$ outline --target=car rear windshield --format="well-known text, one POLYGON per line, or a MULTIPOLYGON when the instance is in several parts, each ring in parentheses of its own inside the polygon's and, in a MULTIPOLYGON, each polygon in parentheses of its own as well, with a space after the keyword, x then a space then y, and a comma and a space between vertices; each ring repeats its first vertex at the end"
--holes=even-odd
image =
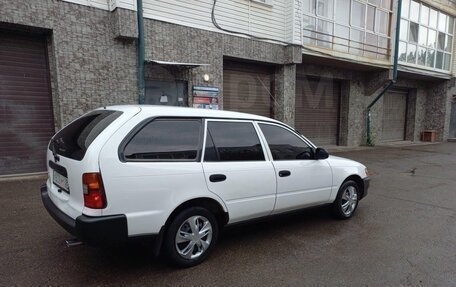
POLYGON ((50 149, 59 155, 81 161, 90 145, 102 131, 123 113, 119 111, 100 110, 98 111, 94 111, 76 120, 57 133, 53 138, 50 144, 50 149))

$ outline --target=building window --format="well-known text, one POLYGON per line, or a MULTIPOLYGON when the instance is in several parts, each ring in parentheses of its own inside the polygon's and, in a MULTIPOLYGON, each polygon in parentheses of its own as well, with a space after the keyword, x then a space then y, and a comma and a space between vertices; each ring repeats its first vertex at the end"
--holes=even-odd
POLYGON ((273 4, 273 0, 253 0, 251 1, 256 2, 272 6, 273 4))
POLYGON ((447 72, 451 69, 450 64, 452 61, 452 47, 454 32, 454 18, 431 7, 422 3, 412 0, 403 0, 402 3, 400 40, 399 51, 399 61, 412 66, 423 67, 434 70, 442 70, 447 72))
POLYGON ((352 54, 359 55, 371 58, 388 59, 390 54, 389 43, 390 39, 391 5, 391 0, 304 0, 304 7, 303 44, 317 46, 352 54))
POLYGON ((180 106, 187 106, 188 101, 187 96, 187 82, 183 81, 175 81, 153 80, 145 80, 145 104, 159 105, 180 106))
POLYGON ((321 16, 326 18, 333 19, 334 13, 333 9, 334 5, 334 4, 333 0, 317 0, 317 15, 321 16))

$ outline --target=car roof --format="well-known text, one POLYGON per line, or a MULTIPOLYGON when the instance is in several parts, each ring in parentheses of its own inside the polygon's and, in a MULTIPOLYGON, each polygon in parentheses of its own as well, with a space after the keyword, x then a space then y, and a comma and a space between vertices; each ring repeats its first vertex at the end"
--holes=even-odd
POLYGON ((267 117, 245 113, 235 112, 223 110, 216 110, 204 109, 185 107, 165 106, 157 105, 117 105, 115 106, 109 106, 101 108, 102 109, 116 110, 123 111, 131 111, 140 109, 142 113, 146 113, 151 115, 149 116, 168 116, 201 117, 214 118, 237 119, 243 119, 252 120, 273 122, 283 124, 276 120, 267 117))

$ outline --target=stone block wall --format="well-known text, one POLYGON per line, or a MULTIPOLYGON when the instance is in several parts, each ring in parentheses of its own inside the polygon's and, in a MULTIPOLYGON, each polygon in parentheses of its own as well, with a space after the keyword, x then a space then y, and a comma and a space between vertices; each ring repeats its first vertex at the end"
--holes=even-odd
MULTIPOLYGON (((164 70, 167 79, 174 78, 188 81, 189 100, 191 104, 191 89, 193 85, 206 85, 218 87, 220 91, 220 103, 223 108, 223 60, 232 58, 243 61, 265 63, 277 66, 276 79, 283 78, 284 82, 280 89, 275 89, 275 94, 287 97, 294 96, 295 74, 287 72, 284 79, 283 69, 290 71, 283 64, 293 64, 301 61, 301 54, 296 52, 296 47, 264 42, 236 36, 207 31, 149 19, 145 19, 145 33, 146 59, 153 60, 188 63, 207 64, 199 67, 174 73, 170 73, 171 68, 164 70), (202 77, 206 74, 210 75, 209 81, 205 82, 202 77)), ((157 72, 158 68, 151 65, 146 65, 146 79, 158 79, 164 76, 157 72)), ((293 126, 290 108, 278 113, 279 117, 284 119, 293 126)))
MULTIPOLYGON (((119 8, 112 12, 58 0, 18 0, 12 1, 0 0, 0 29, 21 31, 45 34, 47 38, 55 123, 57 129, 88 110, 104 105, 137 103, 137 48, 135 39, 137 31, 135 12, 119 8)), ((294 114, 296 74, 336 79, 342 83, 339 143, 343 145, 356 146, 366 143, 366 107, 375 98, 376 94, 390 76, 388 70, 381 69, 365 71, 346 68, 342 65, 327 66, 303 63, 300 46, 288 46, 249 39, 242 37, 191 28, 149 19, 145 19, 146 60, 155 60, 207 64, 193 69, 171 69, 146 64, 146 79, 184 80, 188 82, 189 103, 191 103, 191 86, 196 85, 206 85, 219 87, 221 91, 221 103, 223 107, 223 59, 235 59, 239 61, 266 63, 275 67, 274 93, 278 103, 275 107, 275 114, 278 119, 294 126, 294 114), (210 78, 207 83, 202 78, 206 73, 210 78)), ((410 89, 407 119, 406 139, 419 141, 421 132, 425 129, 437 129, 440 141, 448 138, 450 100, 456 92, 454 81, 434 80, 426 82, 406 78, 400 75, 397 87, 410 89)), ((372 108, 372 130, 374 138, 378 141, 382 126, 382 99, 372 108)))
POLYGON ((428 87, 427 93, 425 115, 425 119, 424 123, 425 129, 436 130, 437 132, 437 140, 442 141, 448 139, 449 123, 451 92, 448 81, 441 81, 433 84, 428 87))
MULTIPOLYGON (((66 124, 76 117, 96 107, 112 104, 137 103, 137 48, 135 39, 137 32, 135 12, 119 8, 112 12, 57 0, 43 0, 35 1, 20 0, 16 1, 0 1, 0 28, 16 31, 23 30, 47 33, 50 71, 56 130, 66 124)), ((187 70, 165 70, 146 64, 146 79, 180 79, 188 82, 189 99, 191 104, 191 85, 208 85, 220 87, 221 92, 221 103, 223 107, 223 57, 232 57, 243 60, 270 63, 278 66, 300 61, 301 54, 296 52, 296 48, 229 35, 191 28, 149 19, 145 19, 146 59, 167 61, 199 63, 209 65, 187 70), (203 74, 208 74, 211 79, 207 82, 203 81, 203 74)), ((294 75, 288 74, 291 78, 279 93, 285 92, 294 93, 294 75)))
POLYGON ((27 31, 46 33, 48 41, 48 49, 55 123, 56 129, 89 110, 105 105, 127 103, 136 103, 137 86, 136 77, 136 46, 134 42, 129 43, 116 40, 110 32, 112 23, 110 12, 98 9, 56 0, 16 0, 14 1, 0 1, 0 28, 17 31, 27 31))

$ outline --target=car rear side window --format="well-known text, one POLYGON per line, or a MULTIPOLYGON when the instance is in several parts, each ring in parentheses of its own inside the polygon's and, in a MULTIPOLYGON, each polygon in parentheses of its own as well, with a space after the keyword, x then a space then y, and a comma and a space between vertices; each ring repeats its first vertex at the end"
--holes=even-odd
POLYGON ((208 131, 206 141, 205 161, 263 161, 265 160, 263 151, 256 131, 252 123, 248 122, 228 122, 208 121, 208 131))
POLYGON ((201 128, 201 119, 156 119, 148 123, 137 132, 126 145, 123 154, 125 160, 130 161, 194 161, 198 159, 200 152, 200 140, 202 136, 201 128))
POLYGON ((259 124, 260 127, 267 141, 273 157, 273 159, 278 161, 283 160, 292 160, 313 159, 313 152, 312 148, 294 134, 286 129, 278 126, 267 124, 259 124))
POLYGON ((75 160, 82 160, 86 152, 90 145, 103 130, 107 127, 123 113, 119 111, 100 110, 94 111, 74 121, 57 133, 53 138, 50 144, 49 148, 58 154, 75 160))

